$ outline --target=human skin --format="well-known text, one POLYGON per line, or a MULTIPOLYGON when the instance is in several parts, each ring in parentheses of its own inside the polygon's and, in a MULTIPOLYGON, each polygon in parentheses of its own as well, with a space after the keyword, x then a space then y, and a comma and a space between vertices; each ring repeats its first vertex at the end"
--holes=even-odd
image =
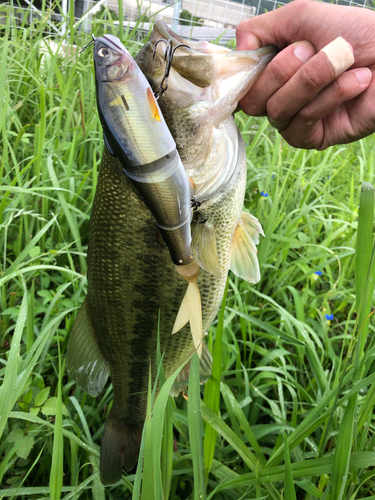
POLYGON ((275 45, 280 51, 263 72, 259 79, 239 104, 246 113, 253 116, 267 116, 270 122, 290 145, 301 148, 322 150, 332 145, 352 142, 375 132, 375 78, 371 77, 375 69, 375 12, 361 8, 343 6, 306 0, 295 0, 290 4, 265 14, 241 22, 237 28, 237 50, 252 50, 270 44, 275 45), (349 69, 337 77, 329 58, 320 50, 341 35, 352 46, 355 62, 349 69))

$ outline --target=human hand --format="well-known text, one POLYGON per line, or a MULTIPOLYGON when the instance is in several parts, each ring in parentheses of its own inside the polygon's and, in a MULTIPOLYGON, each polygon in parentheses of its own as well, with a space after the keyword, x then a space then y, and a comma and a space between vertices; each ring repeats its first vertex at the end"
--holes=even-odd
POLYGON ((323 150, 331 145, 352 142, 375 132, 375 78, 371 79, 375 66, 375 12, 363 8, 349 7, 306 0, 296 0, 285 6, 263 15, 242 21, 237 28, 237 50, 251 50, 270 44, 277 46, 280 52, 269 64, 258 80, 239 104, 248 115, 259 116, 266 115, 288 143, 296 147, 323 150), (352 47, 355 61, 351 68, 337 77, 329 58, 320 50, 341 35, 352 47))

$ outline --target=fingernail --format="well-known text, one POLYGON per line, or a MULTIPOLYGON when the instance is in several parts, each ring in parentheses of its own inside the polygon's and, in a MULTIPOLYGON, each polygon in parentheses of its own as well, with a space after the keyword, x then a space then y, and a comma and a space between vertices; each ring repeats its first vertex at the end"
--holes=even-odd
POLYGON ((355 69, 354 72, 357 78, 361 84, 366 85, 370 83, 372 77, 372 73, 370 69, 368 68, 358 68, 360 69, 355 69))
POLYGON ((310 43, 306 42, 300 42, 295 44, 294 53, 294 54, 298 59, 304 63, 306 63, 314 54, 315 56, 315 50, 313 46, 310 43))

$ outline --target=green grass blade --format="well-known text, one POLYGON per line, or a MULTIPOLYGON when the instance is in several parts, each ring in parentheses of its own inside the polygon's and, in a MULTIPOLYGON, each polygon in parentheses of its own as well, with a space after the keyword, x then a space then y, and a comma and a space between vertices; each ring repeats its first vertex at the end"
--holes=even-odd
POLYGON ((285 449, 284 453, 285 467, 285 471, 284 494, 284 500, 296 500, 296 495, 293 478, 289 448, 287 436, 284 432, 284 445, 285 449))
MULTIPOLYGON (((80 235, 78 230, 76 221, 75 221, 68 204, 66 200, 63 192, 58 191, 57 194, 63 210, 76 244, 80 253, 83 253, 83 249, 80 235)), ((53 186, 57 189, 61 188, 60 187, 53 165, 52 155, 49 155, 47 159, 47 165, 49 173, 53 186)), ((87 265, 85 257, 82 255, 80 255, 81 272, 84 273, 87 271, 87 265)))
MULTIPOLYGON (((224 323, 224 315, 229 283, 229 279, 228 277, 225 289, 221 307, 218 319, 218 323, 216 331, 215 344, 213 354, 212 374, 210 379, 206 382, 204 398, 204 402, 208 409, 213 411, 215 414, 219 414, 220 394, 220 389, 222 366, 222 342, 224 323)), ((212 426, 206 426, 203 448, 204 465, 207 479, 210 471, 215 450, 217 434, 215 430, 212 426)))
POLYGON ((21 340, 27 316, 27 308, 28 304, 27 291, 25 290, 19 314, 13 336, 10 352, 5 370, 3 382, 0 388, 0 437, 2 436, 8 418, 17 398, 16 388, 20 353, 20 348, 21 340))
POLYGON ((162 436, 165 411, 171 389, 178 375, 185 365, 189 362, 190 358, 188 358, 185 362, 180 365, 175 371, 166 381, 161 388, 153 408, 153 424, 152 447, 154 470, 154 491, 155 499, 162 499, 162 484, 160 460, 162 443, 162 436))
POLYGON ((62 491, 63 481, 63 468, 64 446, 63 437, 62 414, 62 393, 61 389, 62 385, 62 369, 61 365, 60 348, 59 351, 59 372, 58 387, 57 400, 56 413, 54 427, 54 434, 50 480, 49 487, 50 485, 50 496, 51 500, 60 500, 62 491))
POLYGON ((373 240, 374 206, 374 188, 371 184, 364 182, 361 187, 360 205, 359 210, 358 227, 355 264, 356 290, 356 303, 358 314, 359 342, 359 349, 357 356, 358 362, 363 356, 363 351, 367 338, 370 318, 369 317, 374 289, 375 267, 373 240))
POLYGON ((354 413, 357 398, 355 394, 350 397, 340 428, 336 443, 333 466, 331 481, 331 500, 340 500, 344 497, 345 489, 348 477, 349 466, 353 439, 354 413))
POLYGON ((145 435, 144 458, 144 464, 142 486, 141 500, 154 500, 154 490, 153 486, 154 482, 154 469, 153 464, 152 441, 153 426, 152 417, 152 391, 151 370, 151 366, 150 364, 147 403, 147 411, 145 425, 145 435))
POLYGON ((189 380, 189 389, 188 410, 189 436, 193 466, 194 486, 194 500, 203 500, 206 498, 205 489, 202 441, 203 434, 202 427, 201 406, 199 376, 199 363, 200 361, 197 353, 195 353, 191 361, 189 380))
MULTIPOLYGON (((229 480, 223 483, 218 490, 219 491, 230 489, 249 487, 260 483, 262 484, 283 482, 285 478, 285 465, 269 468, 258 471, 240 475, 238 478, 229 480)), ((334 457, 332 456, 300 461, 291 464, 291 467, 294 479, 308 477, 319 476, 332 473, 334 457)), ((361 452, 357 453, 353 453, 350 458, 349 468, 353 470, 358 470, 364 467, 371 467, 375 462, 375 452, 361 452)))
POLYGON ((265 465, 266 461, 265 457, 260 446, 246 417, 233 393, 227 384, 221 383, 221 391, 224 397, 228 402, 225 406, 230 406, 233 410, 235 415, 239 422, 241 428, 244 432, 251 446, 253 447, 255 455, 262 465, 265 465))

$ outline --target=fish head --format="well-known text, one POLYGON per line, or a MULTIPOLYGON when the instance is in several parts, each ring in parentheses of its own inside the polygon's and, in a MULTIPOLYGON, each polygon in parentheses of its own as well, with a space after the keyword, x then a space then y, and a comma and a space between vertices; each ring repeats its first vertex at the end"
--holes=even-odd
POLYGON ((175 149, 175 143, 166 125, 149 84, 147 80, 128 51, 114 35, 106 35, 96 39, 94 46, 94 61, 97 103, 100 120, 103 128, 105 144, 109 152, 120 160, 124 168, 136 167, 151 163, 163 157, 175 149))
POLYGON ((146 77, 155 92, 156 87, 160 85, 164 75, 165 67, 164 57, 158 53, 153 54, 153 43, 149 41, 141 48, 136 57, 136 63, 140 68, 143 73, 146 77))
MULTIPOLYGON (((191 42, 180 37, 169 28, 163 21, 160 20, 155 23, 150 39, 142 48, 136 56, 136 61, 142 71, 147 77, 153 86, 159 85, 164 75, 166 65, 165 60, 165 55, 166 45, 162 42, 168 40, 174 49, 171 64, 172 72, 176 72, 189 82, 199 87, 205 88, 209 86, 214 80, 216 76, 216 67, 214 58, 210 52, 205 50, 206 47, 212 45, 207 42, 191 42)), ((181 80, 178 85, 181 89, 181 80)), ((230 49, 224 49, 226 52, 230 49)), ((223 50, 221 47, 219 51, 223 50)))
MULTIPOLYGON (((269 62, 277 53, 276 47, 268 46, 252 51, 235 51, 207 42, 193 42, 183 39, 176 34, 161 21, 156 21, 149 41, 138 54, 135 59, 142 71, 154 87, 158 87, 166 69, 166 47, 163 40, 173 47, 173 52, 169 48, 167 56, 172 53, 167 89, 160 100, 160 104, 172 131, 177 128, 181 114, 180 110, 184 109, 184 116, 188 115, 195 125, 186 127, 187 131, 200 129, 202 123, 211 124, 216 127, 232 114, 237 107, 238 103, 256 81, 269 62)), ((192 144, 196 139, 189 136, 177 144, 180 151, 183 144, 192 144)))
POLYGON ((107 34, 102 37, 96 39, 94 45, 94 59, 96 79, 100 82, 112 82, 126 80, 135 75, 137 68, 134 60, 127 50, 115 36, 107 34))

